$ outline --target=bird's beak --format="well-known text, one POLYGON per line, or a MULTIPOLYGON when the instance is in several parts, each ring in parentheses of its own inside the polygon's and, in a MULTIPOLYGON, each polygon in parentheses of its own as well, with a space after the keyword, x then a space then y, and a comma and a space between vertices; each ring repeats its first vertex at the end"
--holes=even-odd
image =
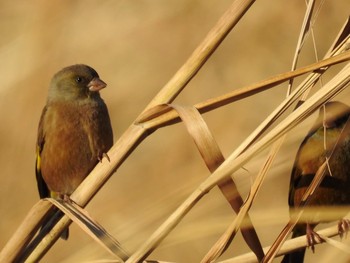
POLYGON ((107 85, 106 83, 99 78, 97 77, 93 78, 88 84, 87 87, 88 87, 90 91, 95 92, 96 92, 106 87, 107 85))

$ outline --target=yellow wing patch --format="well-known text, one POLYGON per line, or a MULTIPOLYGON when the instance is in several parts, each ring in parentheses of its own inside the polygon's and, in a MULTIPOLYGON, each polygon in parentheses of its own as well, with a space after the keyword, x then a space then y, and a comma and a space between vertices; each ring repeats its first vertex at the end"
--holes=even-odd
POLYGON ((38 145, 36 148, 36 171, 39 172, 41 171, 41 159, 40 152, 40 148, 38 145))

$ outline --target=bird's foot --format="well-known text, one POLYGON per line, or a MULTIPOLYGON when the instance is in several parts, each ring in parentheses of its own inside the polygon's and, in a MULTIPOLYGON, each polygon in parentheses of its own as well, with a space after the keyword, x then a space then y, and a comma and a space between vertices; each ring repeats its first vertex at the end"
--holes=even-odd
POLYGON ((101 160, 105 157, 108 161, 109 163, 110 161, 110 159, 108 155, 106 154, 108 153, 103 153, 102 156, 98 156, 98 161, 101 162, 103 161, 101 160))
POLYGON ((350 220, 348 219, 341 219, 338 223, 338 231, 340 238, 343 238, 345 232, 345 237, 347 237, 347 235, 350 229, 350 220))
POLYGON ((66 194, 64 194, 63 197, 63 201, 71 205, 73 202, 71 198, 70 200, 70 196, 66 194))
POLYGON ((308 248, 309 246, 314 254, 315 250, 315 244, 319 243, 324 242, 324 239, 317 233, 313 230, 313 227, 308 224, 307 223, 306 231, 306 235, 308 248))

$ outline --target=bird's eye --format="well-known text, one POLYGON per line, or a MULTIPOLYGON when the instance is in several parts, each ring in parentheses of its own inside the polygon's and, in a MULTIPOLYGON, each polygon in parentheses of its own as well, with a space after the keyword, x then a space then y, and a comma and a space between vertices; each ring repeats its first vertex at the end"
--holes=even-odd
POLYGON ((76 82, 78 83, 82 82, 83 78, 78 76, 77 78, 76 76, 76 82))

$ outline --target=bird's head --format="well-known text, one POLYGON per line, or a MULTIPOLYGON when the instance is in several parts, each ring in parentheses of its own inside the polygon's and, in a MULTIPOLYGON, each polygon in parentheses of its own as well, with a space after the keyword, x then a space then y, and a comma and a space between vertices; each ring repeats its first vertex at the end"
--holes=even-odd
POLYGON ((99 77, 98 73, 92 68, 86 65, 80 64, 75 65, 64 68, 55 74, 51 81, 48 98, 52 101, 62 100, 66 101, 73 100, 77 100, 91 98, 100 98, 99 91, 100 90, 106 87, 106 83, 102 81, 99 77))

